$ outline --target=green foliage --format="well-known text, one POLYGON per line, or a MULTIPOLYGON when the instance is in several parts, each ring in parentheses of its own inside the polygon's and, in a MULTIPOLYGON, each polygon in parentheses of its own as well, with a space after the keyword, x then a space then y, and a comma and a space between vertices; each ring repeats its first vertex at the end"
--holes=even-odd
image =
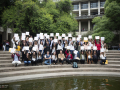
POLYGON ((94 31, 93 37, 99 35, 97 36, 101 36, 105 37, 107 43, 111 42, 115 36, 114 34, 116 31, 119 35, 120 27, 119 28, 120 23, 120 16, 119 18, 120 12, 120 1, 118 0, 106 0, 105 5, 105 9, 104 7, 105 13, 105 14, 102 18, 100 17, 95 17, 92 22, 96 24, 95 25, 93 29, 94 31))
POLYGON ((26 0, 20 1, 22 0, 18 0, 15 2, 15 6, 12 6, 4 11, 2 17, 3 27, 7 27, 7 26, 13 29, 13 32, 22 32, 29 31, 34 34, 37 33, 42 32, 51 33, 49 32, 57 33, 55 32, 63 33, 67 33, 71 31, 75 31, 77 28, 77 22, 74 18, 74 16, 70 15, 71 9, 72 11, 71 7, 72 5, 70 0, 68 0, 60 1, 56 3, 50 0, 45 0, 41 3, 36 0, 26 0), (66 6, 70 8, 66 8, 66 10, 64 5, 68 5, 66 6), (57 6, 58 3, 59 9, 57 6))

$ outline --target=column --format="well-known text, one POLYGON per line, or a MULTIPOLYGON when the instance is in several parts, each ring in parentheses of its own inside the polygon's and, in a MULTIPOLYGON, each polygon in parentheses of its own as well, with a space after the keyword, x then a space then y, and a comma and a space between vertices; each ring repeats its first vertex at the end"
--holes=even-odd
POLYGON ((88 1, 88 16, 90 16, 90 1, 88 1))
POLYGON ((88 31, 90 31, 90 20, 88 20, 88 31))
POLYGON ((100 15, 100 0, 98 0, 98 15, 100 15))
POLYGON ((79 16, 81 16, 81 2, 79 2, 79 16))
POLYGON ((79 36, 81 33, 81 21, 79 21, 79 36))

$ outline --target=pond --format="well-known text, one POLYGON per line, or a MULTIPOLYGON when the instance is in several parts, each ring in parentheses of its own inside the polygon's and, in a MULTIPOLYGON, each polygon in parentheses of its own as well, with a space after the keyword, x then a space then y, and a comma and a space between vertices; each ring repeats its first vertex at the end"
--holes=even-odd
POLYGON ((87 76, 74 76, 72 77, 67 77, 53 78, 45 79, 33 80, 25 81, 10 83, 7 84, 9 85, 8 89, 2 89, 5 90, 119 90, 120 88, 120 77, 103 77, 87 76))

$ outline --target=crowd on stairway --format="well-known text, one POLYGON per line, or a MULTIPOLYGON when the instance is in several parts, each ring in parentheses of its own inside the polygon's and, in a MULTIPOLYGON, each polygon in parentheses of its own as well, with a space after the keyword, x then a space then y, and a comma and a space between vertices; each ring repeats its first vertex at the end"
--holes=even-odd
POLYGON ((21 37, 20 38, 18 34, 14 34, 14 36, 11 41, 13 44, 13 48, 10 48, 9 51, 10 52, 13 54, 11 56, 13 59, 12 65, 13 63, 16 67, 17 66, 23 61, 25 66, 27 66, 31 64, 32 66, 35 65, 39 65, 44 63, 45 65, 58 64, 58 61, 61 65, 65 62, 68 64, 73 64, 74 62, 84 64, 86 61, 88 65, 89 64, 93 63, 97 64, 100 59, 100 64, 105 64, 106 60, 106 53, 108 50, 106 44, 107 43, 104 43, 105 38, 103 37, 96 36, 94 40, 93 41, 91 34, 89 37, 85 37, 82 39, 81 35, 76 36, 78 37, 73 37, 72 34, 68 34, 68 36, 64 35, 66 34, 59 35, 61 34, 57 33, 54 36, 54 33, 50 33, 50 35, 49 35, 46 33, 42 34, 44 33, 37 34, 36 37, 33 38, 29 33, 30 32, 22 33, 21 37), (22 56, 22 60, 21 58, 22 56))

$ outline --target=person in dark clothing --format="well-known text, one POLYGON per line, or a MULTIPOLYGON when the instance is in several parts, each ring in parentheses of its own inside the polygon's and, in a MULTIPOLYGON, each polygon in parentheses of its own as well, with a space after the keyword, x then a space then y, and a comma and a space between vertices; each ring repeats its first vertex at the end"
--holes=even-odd
POLYGON ((24 61, 25 67, 27 65, 28 66, 31 62, 29 53, 26 53, 26 56, 24 61))
POLYGON ((3 42, 3 51, 5 51, 6 43, 5 39, 3 42))

